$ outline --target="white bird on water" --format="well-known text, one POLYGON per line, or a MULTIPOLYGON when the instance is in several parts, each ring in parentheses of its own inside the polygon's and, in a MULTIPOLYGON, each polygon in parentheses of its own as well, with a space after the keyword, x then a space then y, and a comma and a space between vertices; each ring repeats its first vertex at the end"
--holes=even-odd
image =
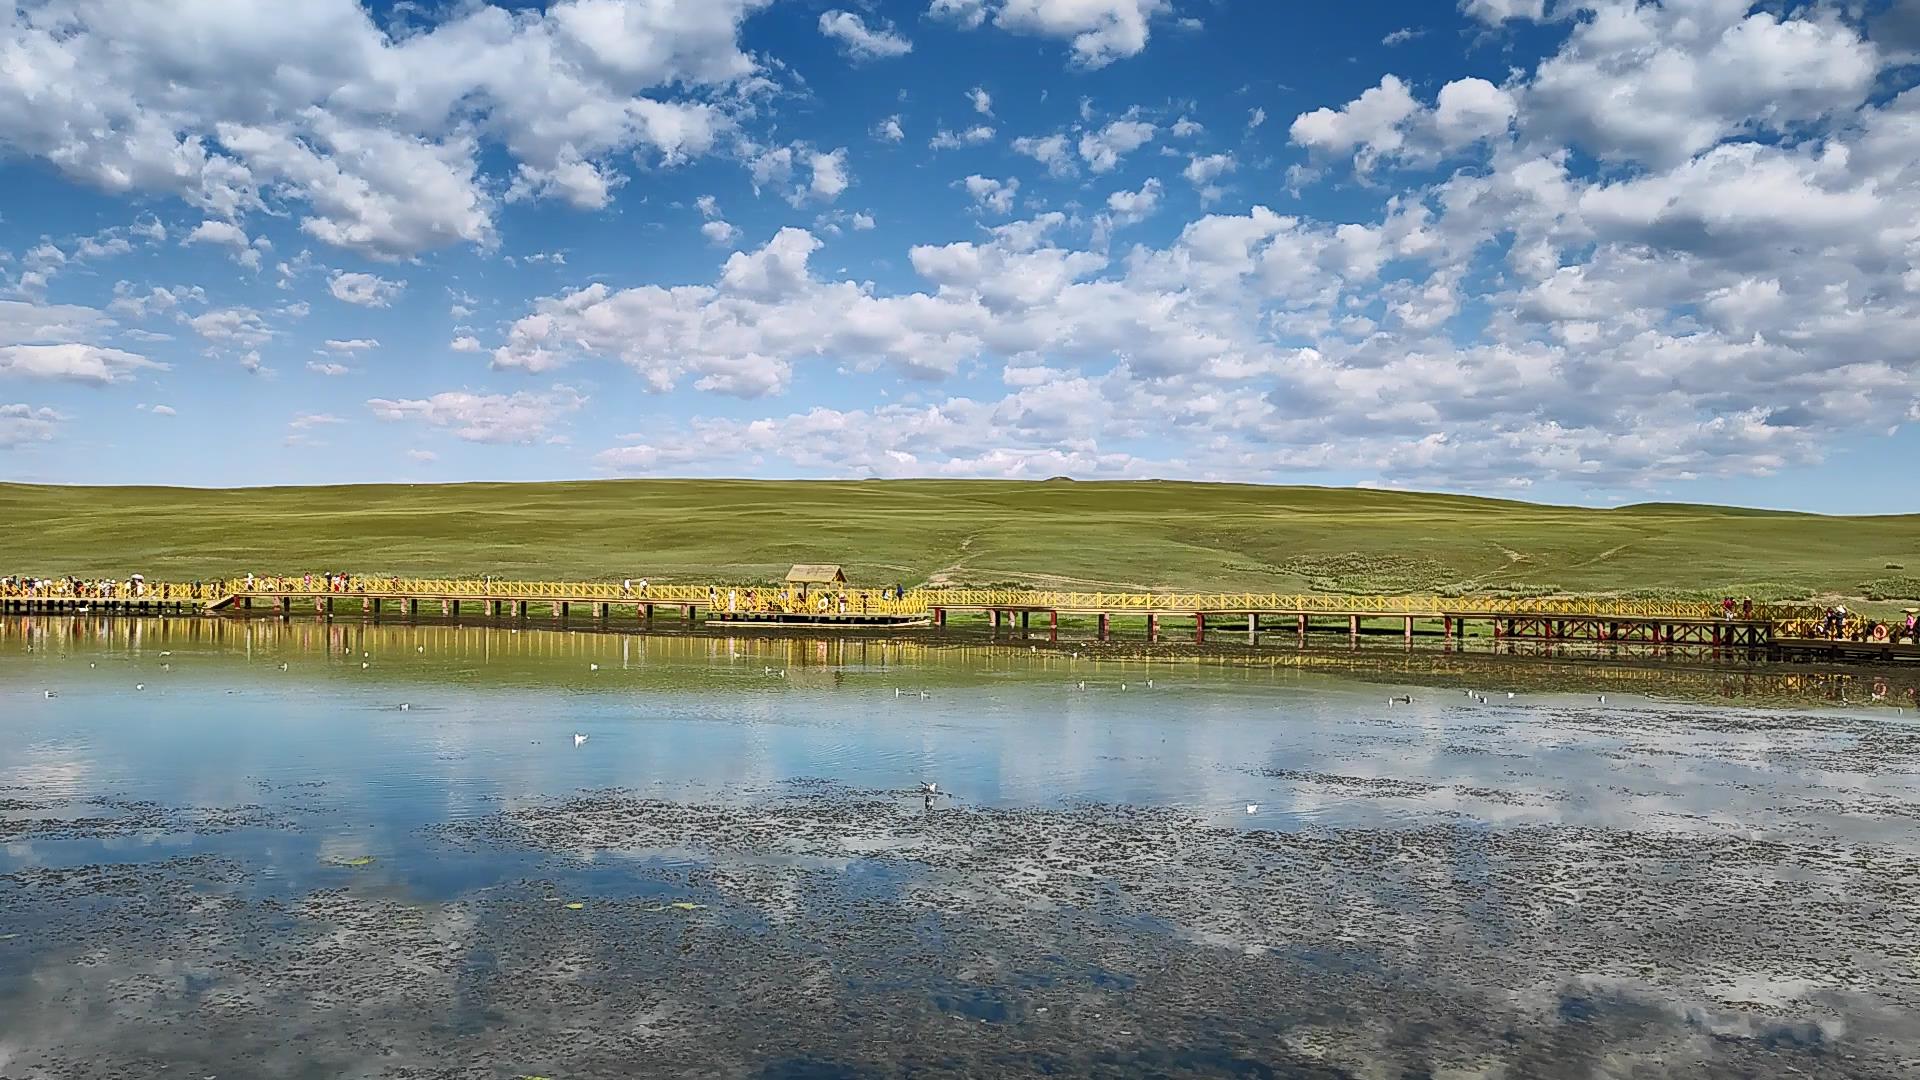
POLYGON ((410 707, 411 706, 407 703, 402 702, 399 707, 400 711, 409 711, 410 707))
POLYGON ((46 699, 52 699, 57 696, 56 692, 50 689, 44 691, 44 695, 46 699))
POLYGON ((573 745, 577 747, 587 741, 589 737, 586 734, 578 733, 573 734, 573 745))
POLYGON ((370 663, 363 661, 361 665, 361 669, 365 670, 370 668, 370 663))
POLYGON ((144 691, 144 685, 145 684, 141 683, 136 685, 136 691, 144 691))
POLYGON ((289 665, 283 661, 279 666, 278 669, 283 672, 289 670, 289 665))
POLYGON ((1248 803, 1246 806, 1246 813, 1250 815, 1255 814, 1259 808, 1259 804, 1255 803, 1248 803))
POLYGON ((600 666, 596 663, 589 663, 590 671, 598 671, 600 666))

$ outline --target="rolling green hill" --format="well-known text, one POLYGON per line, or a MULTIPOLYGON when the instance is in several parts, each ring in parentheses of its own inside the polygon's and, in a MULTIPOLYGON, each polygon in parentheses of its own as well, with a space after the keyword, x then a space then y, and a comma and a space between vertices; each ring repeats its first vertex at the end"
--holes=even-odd
POLYGON ((1595 510, 1446 495, 1342 489, 1145 482, 848 481, 838 482, 647 480, 422 486, 361 486, 224 490, 0 485, 0 573, 210 577, 247 570, 339 569, 407 575, 480 575, 527 579, 615 578, 767 580, 799 561, 842 562, 856 582, 1021 583, 1070 588, 1570 594, 1670 597, 1745 594, 1762 600, 1841 595, 1896 600, 1920 594, 1920 515, 1846 518, 1668 503, 1595 510))

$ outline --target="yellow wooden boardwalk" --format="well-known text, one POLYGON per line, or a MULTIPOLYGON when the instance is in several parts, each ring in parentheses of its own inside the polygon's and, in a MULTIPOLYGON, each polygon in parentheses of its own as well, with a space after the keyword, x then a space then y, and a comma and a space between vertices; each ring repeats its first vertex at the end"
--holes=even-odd
POLYGON ((302 575, 259 575, 206 583, 142 582, 76 588, 64 583, 0 586, 0 599, 9 610, 95 610, 115 612, 258 609, 291 613, 297 605, 323 613, 480 615, 525 618, 533 606, 565 619, 576 605, 602 620, 624 610, 648 620, 661 608, 688 620, 868 624, 944 623, 955 613, 985 613, 992 626, 1030 626, 1033 614, 1042 614, 1055 629, 1061 616, 1097 617, 1103 638, 1115 617, 1144 617, 1151 634, 1163 618, 1191 620, 1198 635, 1240 619, 1254 633, 1327 628, 1326 620, 1339 620, 1355 635, 1386 623, 1412 637, 1415 622, 1438 623, 1443 633, 1455 636, 1469 619, 1489 621, 1498 636, 1749 645, 1814 635, 1824 612, 1808 605, 1739 604, 1730 612, 1718 603, 1591 598, 1194 592, 1083 592, 1007 589, 922 588, 896 595, 887 590, 704 583, 507 581, 490 579, 302 575))

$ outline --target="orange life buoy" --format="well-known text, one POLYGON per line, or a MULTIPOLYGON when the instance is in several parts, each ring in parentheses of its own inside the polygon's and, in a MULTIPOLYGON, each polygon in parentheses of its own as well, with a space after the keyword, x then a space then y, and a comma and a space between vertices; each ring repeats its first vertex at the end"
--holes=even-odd
POLYGON ((1889 637, 1889 632, 1888 627, 1884 624, 1880 624, 1875 627, 1872 634, 1872 639, 1876 642, 1886 642, 1889 637))

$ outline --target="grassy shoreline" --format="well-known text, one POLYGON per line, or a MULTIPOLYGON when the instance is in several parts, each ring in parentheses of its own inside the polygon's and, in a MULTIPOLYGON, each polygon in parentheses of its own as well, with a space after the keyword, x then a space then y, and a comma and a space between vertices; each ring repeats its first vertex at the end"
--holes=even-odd
POLYGON ((1698 505, 1648 504, 1598 510, 1451 495, 1348 489, 1156 482, 848 481, 633 480, 513 484, 399 485, 234 489, 0 485, 0 573, 211 577, 243 571, 336 569, 404 575, 479 575, 534 579, 773 580, 794 562, 840 562, 859 584, 1011 584, 1078 589, 1576 595, 1687 599, 1747 594, 1759 600, 1847 598, 1895 607, 1920 595, 1920 515, 1842 517, 1698 505))

